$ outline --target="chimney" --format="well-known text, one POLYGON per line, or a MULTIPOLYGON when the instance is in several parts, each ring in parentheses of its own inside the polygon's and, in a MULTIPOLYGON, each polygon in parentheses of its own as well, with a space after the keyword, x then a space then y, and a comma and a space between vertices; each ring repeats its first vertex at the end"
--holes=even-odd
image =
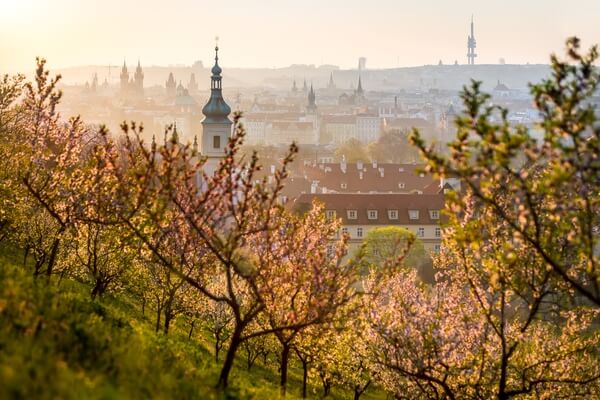
POLYGON ((372 166, 375 170, 377 167, 377 162, 378 161, 374 160, 372 162, 372 166))
POLYGON ((381 178, 384 178, 384 169, 385 168, 381 167, 380 166, 379 171, 381 178))
POLYGON ((347 170, 347 166, 345 154, 344 156, 343 154, 342 159, 340 165, 341 172, 345 174, 347 170))
POLYGON ((362 171, 363 167, 363 162, 360 160, 358 160, 357 163, 357 169, 362 171))
POLYGON ((311 187, 311 192, 309 193, 313 194, 316 194, 318 185, 317 182, 312 182, 311 187))

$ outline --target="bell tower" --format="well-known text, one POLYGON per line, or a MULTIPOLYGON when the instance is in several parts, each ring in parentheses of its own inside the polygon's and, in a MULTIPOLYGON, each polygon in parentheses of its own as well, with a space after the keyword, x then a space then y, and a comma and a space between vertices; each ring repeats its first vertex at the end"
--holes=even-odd
POLYGON ((205 117, 202 122, 202 128, 201 151, 202 156, 208 157, 204 168, 207 175, 213 175, 217 168, 219 163, 225 156, 225 151, 232 134, 232 122, 229 117, 231 109, 225 101, 222 95, 222 70, 218 63, 218 54, 219 48, 217 43, 215 50, 215 64, 212 69, 211 84, 211 95, 207 104, 203 107, 202 111, 205 117))

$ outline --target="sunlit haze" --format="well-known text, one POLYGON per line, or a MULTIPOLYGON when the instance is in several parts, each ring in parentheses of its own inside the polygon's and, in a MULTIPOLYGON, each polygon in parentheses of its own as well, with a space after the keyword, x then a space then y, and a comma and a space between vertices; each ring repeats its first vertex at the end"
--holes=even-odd
POLYGON ((495 1, 457 0, 371 0, 305 0, 301 1, 249 0, 210 1, 198 0, 144 1, 122 0, 0 0, 0 72, 31 71, 35 56, 44 56, 55 67, 119 64, 126 58, 131 64, 141 58, 143 65, 192 64, 195 60, 209 61, 215 36, 220 35, 223 52, 222 65, 232 67, 281 67, 293 64, 333 64, 345 68, 355 68, 359 56, 367 57, 367 68, 387 68, 438 63, 440 59, 445 63, 466 62, 466 43, 471 15, 474 15, 479 65, 497 63, 501 57, 508 63, 548 63, 548 53, 562 50, 565 37, 576 35, 582 38, 584 45, 600 42, 600 1, 517 0, 495 1))

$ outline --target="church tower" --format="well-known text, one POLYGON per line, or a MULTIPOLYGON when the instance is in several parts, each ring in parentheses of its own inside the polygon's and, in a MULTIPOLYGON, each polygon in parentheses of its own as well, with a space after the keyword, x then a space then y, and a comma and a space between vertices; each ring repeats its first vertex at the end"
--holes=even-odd
POLYGON ((176 94, 176 83, 172 72, 170 72, 168 78, 168 79, 165 84, 167 95, 168 96, 173 98, 176 94))
POLYGON ((144 75, 141 66, 140 62, 138 59, 138 64, 136 70, 135 69, 134 79, 136 94, 141 97, 143 97, 143 90, 144 92, 143 85, 144 75))
POLYGON ((333 72, 331 72, 329 82, 327 88, 330 90, 335 90, 336 88, 336 86, 333 79, 333 72))
POLYGON ((229 118, 231 110, 223 98, 222 93, 222 79, 221 74, 222 70, 218 63, 218 44, 215 48, 215 64, 212 69, 211 84, 211 95, 209 100, 202 110, 205 117, 202 122, 202 128, 201 151, 202 156, 207 157, 207 161, 204 168, 207 175, 213 175, 217 168, 220 161, 224 158, 227 145, 232 133, 232 122, 229 118))
POLYGON ((317 110, 316 100, 316 96, 313 87, 312 82, 310 88, 308 95, 307 113, 312 114, 316 114, 317 110))
POLYGON ((126 64, 125 59, 123 65, 120 75, 120 86, 121 92, 122 94, 126 94, 127 92, 129 80, 129 75, 126 64))
POLYGON ((477 54, 475 53, 476 45, 476 41, 474 35, 474 25, 473 18, 472 16, 471 23, 471 32, 469 37, 468 38, 468 51, 467 56, 469 65, 474 65, 475 63, 475 57, 477 57, 477 54))

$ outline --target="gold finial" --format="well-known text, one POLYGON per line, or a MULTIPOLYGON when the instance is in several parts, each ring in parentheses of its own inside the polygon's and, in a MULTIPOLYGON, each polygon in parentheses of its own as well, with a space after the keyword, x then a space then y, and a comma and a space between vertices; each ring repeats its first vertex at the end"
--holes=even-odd
POLYGON ((219 36, 216 36, 215 39, 215 50, 218 51, 218 48, 219 36))

